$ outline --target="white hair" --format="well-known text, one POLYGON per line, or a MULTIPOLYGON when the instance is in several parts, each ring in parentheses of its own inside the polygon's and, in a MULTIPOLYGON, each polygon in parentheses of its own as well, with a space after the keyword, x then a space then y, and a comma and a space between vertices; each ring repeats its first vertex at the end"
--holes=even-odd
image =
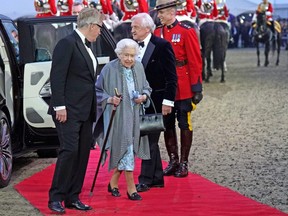
POLYGON ((135 52, 137 56, 139 53, 139 47, 138 43, 133 40, 129 38, 126 38, 121 40, 116 44, 116 46, 115 50, 114 50, 118 57, 119 57, 121 53, 122 54, 124 49, 127 48, 134 48, 136 52, 135 52))
POLYGON ((149 28, 151 33, 153 33, 156 27, 156 26, 152 18, 149 14, 145 13, 139 13, 135 15, 131 18, 131 20, 132 22, 137 19, 140 19, 141 21, 141 26, 145 28, 149 28))

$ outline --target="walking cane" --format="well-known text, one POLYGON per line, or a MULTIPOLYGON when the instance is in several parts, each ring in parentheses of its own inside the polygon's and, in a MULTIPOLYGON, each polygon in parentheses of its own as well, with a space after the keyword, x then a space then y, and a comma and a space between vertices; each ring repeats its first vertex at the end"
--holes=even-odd
MULTIPOLYGON (((114 118, 117 106, 114 106, 112 110, 112 112, 108 127, 104 140, 103 145, 100 156, 97 167, 94 177, 92 185, 90 192, 90 196, 94 195, 93 194, 94 187, 96 182, 96 178, 97 178, 101 162, 103 156, 105 151, 106 145, 109 135, 112 126, 113 118, 114 118)), ((118 92, 117 88, 115 88, 114 91, 115 91, 115 95, 120 98, 121 96, 118 92)))

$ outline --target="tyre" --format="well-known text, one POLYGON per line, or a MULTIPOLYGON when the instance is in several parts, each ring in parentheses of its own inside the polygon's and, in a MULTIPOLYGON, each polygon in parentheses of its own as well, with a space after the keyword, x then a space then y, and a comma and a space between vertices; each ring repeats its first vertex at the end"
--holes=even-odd
POLYGON ((8 120, 4 112, 0 110, 0 188, 6 187, 8 185, 11 178, 13 161, 12 155, 11 138, 11 134, 10 125, 8 120))

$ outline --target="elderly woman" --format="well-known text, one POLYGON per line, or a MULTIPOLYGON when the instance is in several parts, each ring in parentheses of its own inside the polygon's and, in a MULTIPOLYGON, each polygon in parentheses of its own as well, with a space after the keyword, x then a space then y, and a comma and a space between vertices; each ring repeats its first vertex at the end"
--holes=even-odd
POLYGON ((146 79, 143 67, 141 63, 135 60, 139 52, 139 46, 133 39, 123 39, 117 43, 115 51, 118 57, 104 66, 96 83, 97 109, 96 125, 95 130, 97 144, 98 143, 102 148, 104 135, 107 130, 108 124, 111 117, 113 106, 117 106, 111 130, 105 150, 110 150, 109 171, 114 168, 114 172, 108 185, 108 190, 113 196, 118 197, 120 196, 118 185, 118 181, 123 170, 124 172, 127 185, 127 195, 130 200, 142 200, 141 196, 137 193, 134 181, 133 173, 134 167, 134 156, 144 159, 150 159, 148 137, 140 137, 139 117, 141 104, 146 102, 147 97, 152 91, 146 79), (121 97, 115 95, 115 89, 116 87, 121 97))

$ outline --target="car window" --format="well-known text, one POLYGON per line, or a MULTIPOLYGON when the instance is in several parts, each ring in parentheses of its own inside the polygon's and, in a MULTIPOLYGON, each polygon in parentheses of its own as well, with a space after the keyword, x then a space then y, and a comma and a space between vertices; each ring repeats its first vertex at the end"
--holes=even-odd
POLYGON ((3 27, 4 25, 5 31, 6 31, 9 38, 10 42, 14 48, 15 54, 17 61, 19 61, 19 44, 18 31, 14 23, 12 22, 6 21, 8 22, 4 21, 6 22, 3 22, 3 27))
MULTIPOLYGON (((63 17, 65 18, 57 17, 59 18, 48 19, 28 19, 18 20, 18 24, 20 47, 20 60, 23 64, 35 62, 50 61, 52 60, 53 51, 55 47, 59 40, 68 35, 71 34, 76 27, 76 19, 72 17, 63 17)), ((97 39, 92 45, 92 50, 96 55, 98 57, 109 57, 110 60, 116 58, 114 51, 115 46, 115 42, 110 32, 109 32, 106 27, 102 28, 100 36, 97 39)))
POLYGON ((52 58, 52 56, 54 48, 60 39, 61 39, 67 35, 72 33, 75 27, 75 26, 73 22, 70 22, 66 23, 46 23, 34 24, 33 26, 33 30, 34 34, 33 35, 35 51, 35 60, 36 62, 41 61, 50 61, 52 58))

